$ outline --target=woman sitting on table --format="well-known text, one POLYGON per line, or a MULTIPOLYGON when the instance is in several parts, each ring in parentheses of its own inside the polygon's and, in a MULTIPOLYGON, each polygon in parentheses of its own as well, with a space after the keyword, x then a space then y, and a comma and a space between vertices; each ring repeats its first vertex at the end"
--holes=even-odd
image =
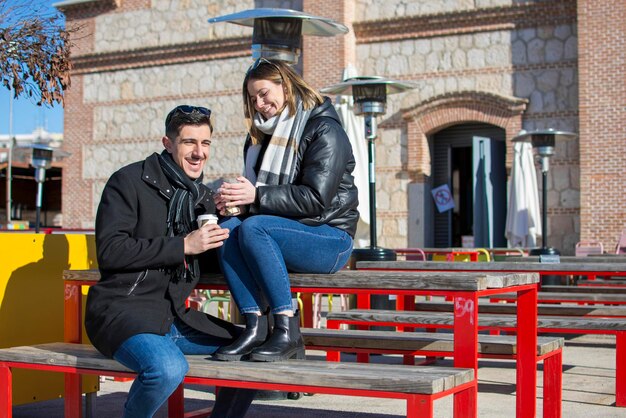
POLYGON ((288 65, 282 62, 260 58, 247 71, 243 85, 244 114, 250 128, 244 147, 244 174, 233 183, 223 183, 216 196, 216 205, 221 214, 226 214, 228 209, 237 206, 243 215, 228 218, 220 224, 231 231, 229 237, 220 249, 220 262, 232 295, 246 323, 246 329, 234 343, 216 350, 214 357, 220 360, 239 360, 274 361, 292 358, 304 358, 304 346, 299 327, 299 312, 293 308, 288 271, 312 273, 334 273, 346 264, 352 252, 353 239, 359 214, 357 192, 352 173, 355 163, 350 143, 330 99, 324 98, 310 86, 288 65), (268 316, 271 311, 274 321, 273 331, 269 329, 268 316))

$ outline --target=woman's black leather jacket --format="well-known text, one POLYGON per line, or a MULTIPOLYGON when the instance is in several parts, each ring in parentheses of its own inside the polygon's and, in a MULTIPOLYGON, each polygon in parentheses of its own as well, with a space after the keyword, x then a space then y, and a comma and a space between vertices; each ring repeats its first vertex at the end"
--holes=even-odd
MULTIPOLYGON (((324 103, 313 109, 303 131, 298 151, 293 184, 258 186, 257 191, 257 200, 250 208, 250 214, 265 214, 289 217, 308 225, 319 225, 326 224, 343 230, 354 237, 359 216, 357 190, 352 174, 355 164, 352 148, 338 115, 329 98, 325 98, 324 103)), ((247 151, 249 144, 249 137, 243 152, 247 151)))

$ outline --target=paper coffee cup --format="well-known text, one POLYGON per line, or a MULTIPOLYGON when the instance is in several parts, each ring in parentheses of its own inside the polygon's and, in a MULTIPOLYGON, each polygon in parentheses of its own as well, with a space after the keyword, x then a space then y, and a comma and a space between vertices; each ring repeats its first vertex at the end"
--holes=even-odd
POLYGON ((204 215, 200 215, 197 217, 197 221, 199 228, 200 228, 206 224, 217 224, 218 220, 218 219, 217 215, 211 214, 202 214, 204 215))

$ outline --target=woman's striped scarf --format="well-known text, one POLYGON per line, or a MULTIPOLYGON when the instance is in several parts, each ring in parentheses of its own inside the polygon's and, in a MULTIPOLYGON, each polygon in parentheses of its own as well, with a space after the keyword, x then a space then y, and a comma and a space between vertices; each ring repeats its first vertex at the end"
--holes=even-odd
POLYGON ((312 111, 303 109, 302 101, 298 99, 296 113, 291 118, 287 107, 278 115, 264 121, 259 112, 255 116, 254 122, 256 127, 264 133, 272 136, 263 157, 255 186, 288 184, 292 183, 295 175, 295 164, 302 133, 312 111))
MULTIPOLYGON (((202 184, 202 176, 194 180, 190 179, 179 165, 175 163, 170 153, 165 150, 159 155, 159 162, 164 174, 173 188, 174 192, 168 203, 167 226, 167 237, 180 236, 185 236, 195 229, 195 209, 198 203, 204 200, 206 196, 210 191, 207 187, 202 184)), ((189 255, 185 255, 185 262, 177 267, 173 272, 173 280, 176 282, 183 278, 189 281, 198 277, 200 273, 198 260, 196 256, 189 255)))

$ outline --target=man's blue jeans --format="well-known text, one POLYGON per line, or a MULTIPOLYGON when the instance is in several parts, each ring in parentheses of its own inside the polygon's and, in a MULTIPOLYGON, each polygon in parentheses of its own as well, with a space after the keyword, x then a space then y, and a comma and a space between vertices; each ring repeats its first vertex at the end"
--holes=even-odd
POLYGON ((230 230, 229 237, 220 249, 220 263, 232 295, 242 314, 263 311, 264 303, 269 303, 273 313, 292 309, 292 299, 288 271, 308 273, 334 273, 346 264, 352 252, 353 241, 349 234, 337 228, 326 225, 310 226, 288 218, 265 215, 256 215, 242 220, 236 217, 229 218, 222 222, 221 226, 230 230))
MULTIPOLYGON (((124 418, 151 418, 183 380, 188 368, 188 364, 184 356, 186 354, 209 355, 214 353, 219 347, 216 339, 190 327, 176 318, 169 332, 164 336, 153 334, 138 334, 126 340, 114 353, 115 360, 136 372, 137 377, 131 387, 125 405, 124 418)), ((211 417, 239 417, 244 415, 253 399, 256 391, 241 389, 221 388, 211 417)))

